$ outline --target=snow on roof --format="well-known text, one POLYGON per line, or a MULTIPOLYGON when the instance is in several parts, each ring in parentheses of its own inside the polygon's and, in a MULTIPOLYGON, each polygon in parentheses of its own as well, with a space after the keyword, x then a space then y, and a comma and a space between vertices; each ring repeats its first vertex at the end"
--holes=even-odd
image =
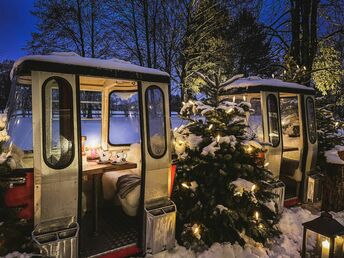
POLYGON ((277 79, 263 79, 257 76, 250 76, 252 77, 243 78, 239 78, 223 88, 224 91, 226 91, 237 88, 246 88, 260 86, 265 86, 280 87, 293 89, 302 90, 312 90, 314 89, 300 84, 288 82, 285 82, 281 80, 277 79))
POLYGON ((12 78, 17 69, 23 62, 28 61, 40 61, 44 62, 64 64, 69 65, 73 65, 98 68, 102 69, 117 70, 134 72, 146 74, 150 74, 164 76, 169 76, 169 74, 165 72, 156 69, 139 66, 126 61, 115 58, 105 60, 105 59, 92 58, 82 57, 77 54, 73 52, 54 52, 47 55, 30 55, 19 58, 14 64, 11 73, 11 78, 12 78))

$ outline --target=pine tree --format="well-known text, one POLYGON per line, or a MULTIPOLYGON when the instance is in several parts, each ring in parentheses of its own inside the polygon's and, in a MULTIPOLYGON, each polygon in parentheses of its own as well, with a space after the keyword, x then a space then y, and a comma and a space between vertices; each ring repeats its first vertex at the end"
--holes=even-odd
POLYGON ((199 88, 204 82, 191 76, 195 71, 207 74, 214 74, 220 69, 227 74, 232 74, 232 64, 230 47, 228 38, 230 37, 229 30, 230 17, 227 7, 222 0, 205 0, 203 1, 190 1, 189 13, 184 40, 183 49, 181 55, 183 60, 181 60, 183 72, 181 80, 184 88, 184 94, 188 91, 195 92, 199 92, 199 88))
POLYGON ((229 28, 229 32, 230 38, 229 38, 234 66, 233 70, 234 74, 244 74, 245 76, 256 75, 266 75, 270 76, 274 72, 273 63, 274 61, 270 52, 270 43, 267 37, 267 33, 262 24, 260 24, 255 16, 249 10, 242 10, 230 25, 229 28))
POLYGON ((248 132, 245 123, 246 113, 250 111, 250 104, 246 102, 234 103, 220 97, 221 88, 230 83, 234 78, 222 83, 220 75, 215 75, 213 79, 198 73, 198 78, 204 80, 206 87, 202 88, 207 96, 201 101, 189 101, 184 104, 180 112, 182 118, 188 120, 188 124, 182 126, 174 130, 175 142, 175 151, 178 158, 177 170, 174 184, 173 199, 178 208, 177 215, 177 238, 180 244, 197 251, 207 248, 214 242, 237 242, 244 246, 245 241, 243 234, 259 242, 263 243, 280 232, 275 226, 278 220, 277 206, 274 200, 275 196, 271 191, 271 184, 274 180, 271 174, 258 159, 258 153, 262 152, 262 148, 248 132))

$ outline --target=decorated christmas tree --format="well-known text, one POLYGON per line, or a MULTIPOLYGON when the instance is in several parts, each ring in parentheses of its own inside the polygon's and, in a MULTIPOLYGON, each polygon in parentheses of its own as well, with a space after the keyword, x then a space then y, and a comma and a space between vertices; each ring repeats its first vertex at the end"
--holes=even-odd
POLYGON ((215 75, 210 78, 199 73, 197 74, 205 83, 203 90, 205 97, 199 101, 190 101, 184 104, 180 112, 182 118, 189 122, 174 130, 175 142, 175 150, 178 161, 173 194, 173 199, 178 208, 177 217, 177 238, 180 244, 197 251, 205 249, 215 242, 237 242, 242 245, 250 238, 258 242, 264 243, 270 238, 280 233, 275 226, 279 219, 277 207, 271 185, 274 180, 271 173, 264 167, 264 162, 259 158, 263 148, 248 131, 245 123, 246 115, 250 110, 251 106, 248 102, 235 103, 220 97, 221 89, 230 83, 235 77, 221 84, 221 75, 215 75))

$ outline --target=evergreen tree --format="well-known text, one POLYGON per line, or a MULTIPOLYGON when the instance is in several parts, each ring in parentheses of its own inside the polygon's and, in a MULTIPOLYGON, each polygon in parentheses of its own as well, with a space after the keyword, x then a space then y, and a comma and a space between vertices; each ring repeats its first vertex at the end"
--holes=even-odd
POLYGON ((214 242, 237 242, 244 246, 245 241, 243 234, 259 242, 264 243, 279 232, 275 226, 278 220, 277 206, 274 201, 275 195, 271 191, 271 184, 274 180, 272 175, 264 166, 264 162, 258 159, 258 154, 262 151, 262 147, 253 138, 248 132, 245 123, 246 113, 250 111, 250 104, 246 102, 237 104, 220 98, 221 88, 229 84, 234 78, 221 84, 221 75, 216 75, 213 79, 198 73, 198 77, 203 80, 206 85, 203 89, 207 96, 201 101, 189 101, 185 103, 180 112, 182 118, 188 120, 188 124, 182 126, 174 130, 175 140, 175 151, 178 158, 178 162, 173 194, 173 199, 178 208, 177 215, 177 238, 180 244, 197 251, 207 248, 214 242))
POLYGON ((194 3, 191 8, 185 34, 183 49, 181 55, 183 60, 182 64, 183 74, 181 78, 185 94, 189 89, 193 92, 198 92, 200 85, 204 81, 198 80, 191 76, 196 71, 208 74, 212 74, 217 73, 220 68, 225 74, 232 74, 232 69, 231 52, 228 38, 230 37, 229 32, 229 22, 230 24, 229 12, 224 2, 220 0, 206 0, 202 1, 189 1, 194 3))
POLYGON ((270 76, 274 71, 272 64, 274 63, 270 53, 270 43, 267 38, 267 33, 262 25, 257 20, 255 16, 250 12, 246 10, 242 10, 231 24, 230 27, 230 38, 232 57, 234 61, 234 74, 244 74, 245 76, 256 75, 266 75, 270 76))

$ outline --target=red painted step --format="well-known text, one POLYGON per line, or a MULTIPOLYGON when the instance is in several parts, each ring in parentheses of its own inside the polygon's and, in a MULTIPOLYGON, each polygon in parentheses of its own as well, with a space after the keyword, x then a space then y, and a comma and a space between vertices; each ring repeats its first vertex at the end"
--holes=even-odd
POLYGON ((136 255, 137 255, 142 251, 135 245, 131 246, 130 246, 122 248, 115 250, 112 252, 105 254, 99 257, 104 258, 121 258, 130 257, 136 255))

